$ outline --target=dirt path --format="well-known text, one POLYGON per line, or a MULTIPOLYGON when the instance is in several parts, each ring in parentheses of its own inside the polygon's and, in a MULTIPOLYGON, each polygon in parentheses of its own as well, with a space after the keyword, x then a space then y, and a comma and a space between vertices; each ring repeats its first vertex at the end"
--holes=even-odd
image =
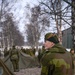
POLYGON ((40 75, 41 71, 41 68, 30 68, 26 69, 23 69, 18 72, 15 72, 16 75, 40 75))

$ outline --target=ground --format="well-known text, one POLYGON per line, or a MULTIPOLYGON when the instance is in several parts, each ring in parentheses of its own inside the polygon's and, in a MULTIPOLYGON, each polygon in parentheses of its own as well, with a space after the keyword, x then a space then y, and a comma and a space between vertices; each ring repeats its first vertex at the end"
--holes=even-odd
POLYGON ((17 75, 40 75, 41 71, 41 68, 35 67, 37 68, 34 68, 22 69, 18 72, 13 72, 17 75))

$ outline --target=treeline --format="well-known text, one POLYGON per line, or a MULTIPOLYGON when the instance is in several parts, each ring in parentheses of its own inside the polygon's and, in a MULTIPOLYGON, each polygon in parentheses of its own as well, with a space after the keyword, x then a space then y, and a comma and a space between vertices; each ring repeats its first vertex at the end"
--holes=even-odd
POLYGON ((15 0, 11 1, 11 0, 10 1, 6 0, 1 0, 0 3, 0 47, 3 48, 8 47, 9 48, 13 46, 13 45, 17 45, 20 46, 24 45, 24 38, 18 27, 18 22, 19 24, 18 20, 17 22, 15 17, 14 17, 12 12, 10 12, 16 9, 14 8, 16 1, 15 0))

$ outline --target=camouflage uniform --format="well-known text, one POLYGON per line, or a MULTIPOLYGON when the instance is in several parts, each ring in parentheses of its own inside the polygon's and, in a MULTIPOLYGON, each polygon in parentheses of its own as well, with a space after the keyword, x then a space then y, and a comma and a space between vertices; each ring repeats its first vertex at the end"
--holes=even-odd
POLYGON ((10 59, 13 65, 13 67, 15 72, 18 71, 19 71, 19 54, 18 50, 14 47, 13 47, 10 52, 10 59))
POLYGON ((6 57, 8 51, 6 46, 5 48, 4 51, 4 57, 6 57))
POLYGON ((74 71, 74 75, 75 73, 75 52, 73 48, 70 50, 70 54, 71 53, 73 59, 74 71))
MULTIPOLYGON (((50 48, 46 51, 44 53, 41 59, 42 68, 41 73, 41 75, 73 75, 73 72, 72 74, 73 70, 72 68, 73 68, 72 58, 70 53, 66 51, 66 49, 62 47, 63 46, 58 43, 58 42, 56 43, 55 44, 52 48, 50 48)), ((45 41, 47 37, 49 37, 49 38, 51 37, 47 36, 45 36, 45 41)), ((52 40, 54 39, 52 38, 50 39, 48 39, 54 41, 55 42, 57 41, 52 40)), ((54 37, 53 35, 53 37, 57 40, 55 37, 57 36, 54 37)), ((50 35, 52 34, 47 34, 50 35)))

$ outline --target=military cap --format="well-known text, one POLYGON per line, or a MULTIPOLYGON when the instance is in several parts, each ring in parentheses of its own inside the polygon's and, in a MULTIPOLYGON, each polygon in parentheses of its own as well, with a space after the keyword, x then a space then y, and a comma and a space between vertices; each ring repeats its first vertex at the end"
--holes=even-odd
POLYGON ((54 33, 47 33, 45 36, 45 42, 47 40, 52 42, 56 44, 56 43, 60 43, 59 42, 57 35, 54 33))

